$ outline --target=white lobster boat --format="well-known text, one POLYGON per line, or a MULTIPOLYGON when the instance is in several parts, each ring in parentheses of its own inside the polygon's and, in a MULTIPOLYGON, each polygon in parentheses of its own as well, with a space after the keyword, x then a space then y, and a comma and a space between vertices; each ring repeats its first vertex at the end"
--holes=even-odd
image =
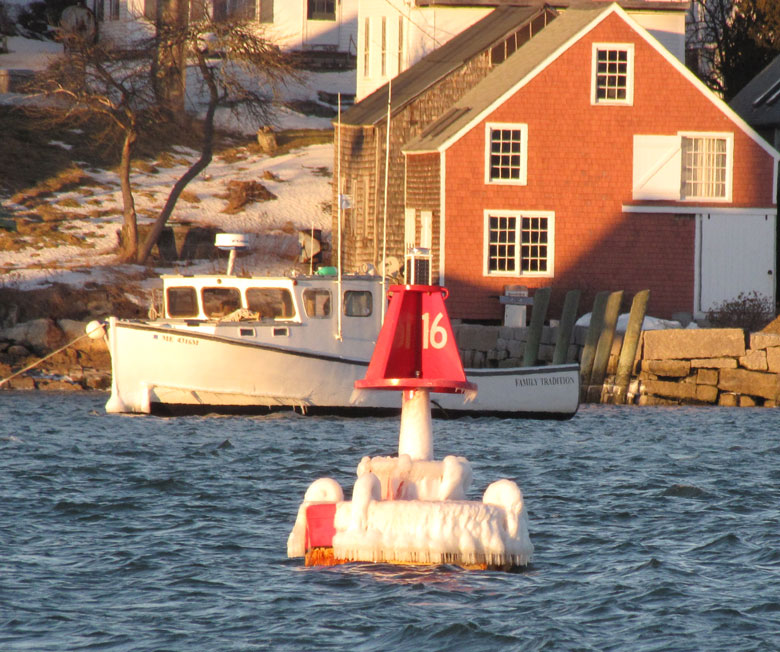
MULTIPOLYGON (((386 288, 378 275, 304 275, 285 277, 243 277, 231 275, 232 260, 227 274, 162 276, 162 301, 157 318, 141 320, 110 318, 103 324, 112 361, 112 387, 106 410, 113 413, 261 412, 285 408, 307 413, 365 413, 399 411, 402 403, 398 393, 355 389, 355 381, 364 377, 382 322, 386 288)), ((579 401, 579 368, 577 364, 493 369, 465 369, 469 380, 479 385, 478 395, 470 401, 455 393, 437 399, 433 410, 444 415, 489 414, 518 417, 569 418, 575 414, 579 401)), ((435 321, 425 329, 435 347, 438 334, 435 321)))

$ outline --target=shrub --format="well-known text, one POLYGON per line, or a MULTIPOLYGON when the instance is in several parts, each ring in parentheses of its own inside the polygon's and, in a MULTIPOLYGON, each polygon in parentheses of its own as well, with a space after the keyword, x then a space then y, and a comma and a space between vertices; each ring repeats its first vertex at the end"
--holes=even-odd
POLYGON ((774 308, 770 298, 755 291, 748 293, 741 292, 736 298, 724 301, 716 305, 709 311, 707 316, 710 324, 717 327, 734 327, 746 329, 750 332, 755 332, 760 330, 774 318, 774 308))
MULTIPOLYGON (((9 7, 4 2, 0 2, 0 35, 12 36, 16 35, 15 20, 12 18, 9 7)), ((0 46, 2 46, 2 39, 0 39, 0 46)))

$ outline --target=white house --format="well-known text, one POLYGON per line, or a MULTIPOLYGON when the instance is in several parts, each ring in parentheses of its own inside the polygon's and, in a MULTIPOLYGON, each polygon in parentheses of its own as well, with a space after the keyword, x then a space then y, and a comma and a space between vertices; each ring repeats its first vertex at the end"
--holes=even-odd
MULTIPOLYGON (((508 3, 497 0, 488 2, 477 0, 360 0, 358 14, 356 100, 362 99, 426 55, 481 19, 497 6, 508 3)), ((619 4, 640 25, 647 30, 681 61, 685 60, 685 17, 689 2, 678 0, 620 0, 619 4)), ((540 2, 561 11, 576 4, 576 0, 553 0, 546 3, 540 2)))
MULTIPOLYGON (((355 55, 357 51, 357 17, 359 0, 205 0, 199 7, 198 0, 191 0, 191 15, 196 16, 205 7, 215 19, 243 18, 255 21, 265 30, 271 39, 285 49, 293 51, 323 50, 355 55)), ((99 24, 99 32, 104 37, 123 39, 151 33, 151 26, 156 14, 157 0, 87 0, 87 5, 95 14, 99 24)))

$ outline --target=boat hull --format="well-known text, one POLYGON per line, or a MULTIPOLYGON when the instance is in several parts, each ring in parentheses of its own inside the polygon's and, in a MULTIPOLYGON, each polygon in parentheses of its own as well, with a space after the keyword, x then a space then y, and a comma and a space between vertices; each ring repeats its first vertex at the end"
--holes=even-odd
MULTIPOLYGON (((400 391, 354 390, 354 383, 365 376, 370 356, 349 357, 349 343, 343 344, 346 355, 326 354, 280 344, 237 339, 190 329, 185 330, 149 322, 125 321, 111 318, 107 326, 107 338, 112 360, 112 387, 106 410, 113 413, 150 413, 171 414, 212 412, 257 413, 283 409, 295 409, 303 413, 380 414, 398 412, 401 406, 400 391)), ((512 417, 569 418, 575 414, 579 403, 579 369, 577 364, 504 369, 466 369, 468 379, 478 385, 478 396, 469 402, 460 394, 436 394, 432 396, 435 413, 444 416, 485 415, 492 414, 512 417)))

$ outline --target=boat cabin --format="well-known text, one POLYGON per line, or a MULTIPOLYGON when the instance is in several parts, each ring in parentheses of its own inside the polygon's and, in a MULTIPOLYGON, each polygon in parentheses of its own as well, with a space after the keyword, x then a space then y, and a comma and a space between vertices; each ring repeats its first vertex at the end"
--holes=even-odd
POLYGON ((344 275, 340 283, 336 276, 248 277, 212 274, 187 276, 179 275, 163 276, 162 299, 150 314, 154 323, 167 328, 264 346, 280 347, 327 355, 346 355, 369 359, 381 325, 383 288, 380 276, 344 275))
MULTIPOLYGON (((334 278, 312 276, 293 278, 245 278, 233 276, 204 275, 200 276, 163 276, 163 308, 161 312, 163 318, 211 321, 261 321, 268 320, 297 323, 312 319, 332 319, 337 313, 335 306, 338 301, 338 281, 334 278)), ((377 311, 381 287, 378 277, 348 276, 342 278, 341 312, 344 317, 367 318, 374 316, 377 311)))

